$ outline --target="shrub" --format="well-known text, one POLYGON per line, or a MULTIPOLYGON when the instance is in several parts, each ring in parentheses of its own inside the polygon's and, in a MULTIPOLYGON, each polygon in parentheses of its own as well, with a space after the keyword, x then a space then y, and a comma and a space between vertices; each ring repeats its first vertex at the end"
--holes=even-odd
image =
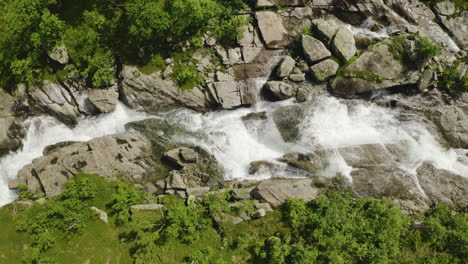
POLYGON ((166 218, 167 226, 164 232, 167 238, 179 239, 184 243, 189 244, 200 238, 204 233, 207 229, 211 227, 211 219, 207 217, 206 212, 204 207, 197 205, 191 206, 187 206, 180 204, 170 209, 167 211, 166 218))
POLYGON ((131 219, 131 215, 130 206, 143 202, 146 198, 143 192, 134 188, 127 183, 122 181, 117 181, 115 184, 115 193, 112 194, 112 200, 109 205, 110 211, 110 215, 116 215, 116 224, 120 225, 129 222, 131 219))
POLYGON ((468 57, 464 57, 466 58, 455 61, 451 66, 447 66, 444 71, 440 74, 439 79, 438 85, 446 89, 454 96, 460 96, 464 92, 468 92, 468 76, 466 73, 462 75, 462 67, 468 65, 468 57))

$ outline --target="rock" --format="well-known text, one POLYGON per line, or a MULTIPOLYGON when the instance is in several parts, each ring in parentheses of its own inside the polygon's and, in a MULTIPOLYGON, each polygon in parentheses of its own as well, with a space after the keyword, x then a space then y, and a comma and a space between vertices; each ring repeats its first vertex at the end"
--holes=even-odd
POLYGON ((170 172, 172 173, 171 174, 166 181, 166 189, 176 189, 185 190, 187 187, 184 181, 184 180, 179 172, 175 170, 174 170, 170 172))
POLYGON ((274 207, 278 206, 284 202, 289 198, 298 198, 306 200, 312 200, 320 194, 321 190, 313 185, 313 181, 310 179, 277 179, 262 181, 253 191, 253 195, 259 199, 262 199, 266 201, 274 207))
POLYGON ((30 191, 35 193, 44 192, 49 198, 60 194, 66 181, 76 173, 81 172, 92 173, 97 174, 108 179, 112 179, 117 172, 122 175, 130 181, 139 181, 143 178, 152 173, 153 169, 151 157, 152 150, 150 141, 139 133, 134 132, 110 135, 96 138, 86 142, 82 142, 68 145, 56 150, 48 155, 36 159, 30 164, 22 168, 18 173, 18 183, 26 185, 30 191))
POLYGON ((215 45, 216 45, 216 38, 208 34, 207 34, 204 36, 206 45, 211 47, 215 45))
POLYGON ((78 119, 81 115, 80 110, 73 97, 68 90, 61 83, 55 82, 50 82, 46 81, 42 87, 35 87, 34 89, 30 89, 30 95, 33 100, 37 103, 37 105, 56 117, 65 123, 69 125, 76 125, 78 119))
POLYGON ((468 110, 464 112, 461 108, 454 106, 446 106, 438 108, 436 111, 431 117, 440 128, 444 137, 450 144, 450 146, 458 148, 468 148, 468 110))
POLYGON ((288 76, 291 72, 295 65, 295 61, 292 57, 288 56, 285 56, 284 58, 278 66, 276 72, 276 73, 279 78, 283 78, 288 76))
POLYGON ((299 73, 297 74, 291 74, 289 77, 289 79, 295 82, 302 82, 306 80, 305 75, 305 73, 299 73))
POLYGON ((251 220, 251 217, 244 211, 243 211, 239 213, 239 217, 245 221, 247 221, 251 220))
POLYGON ((47 52, 48 56, 53 60, 61 64, 66 64, 69 62, 69 58, 68 51, 66 47, 67 46, 57 46, 59 47, 54 47, 52 50, 47 52))
POLYGON ((245 63, 249 63, 253 62, 263 49, 264 48, 254 47, 243 47, 242 49, 242 53, 243 59, 245 63))
POLYGON ((160 193, 162 193, 163 189, 158 189, 155 185, 151 183, 148 183, 143 186, 146 193, 148 193, 154 195, 160 193))
POLYGON ((265 84, 264 90, 265 89, 273 95, 276 99, 281 100, 289 99, 290 98, 295 97, 296 93, 296 90, 290 85, 284 82, 278 81, 270 81, 265 84))
POLYGON ((384 42, 372 46, 357 59, 344 69, 344 74, 350 77, 342 76, 338 77, 331 83, 332 91, 337 94, 342 95, 352 95, 379 89, 390 88, 396 86, 415 84, 420 80, 420 73, 416 71, 406 69, 393 55, 389 50, 388 45, 384 42))
POLYGON ((329 59, 327 59, 310 67, 310 70, 314 78, 319 81, 324 81, 328 78, 335 75, 340 65, 333 60, 329 59))
POLYGON ((343 61, 347 62, 348 61, 356 54, 357 50, 355 44, 355 40, 353 35, 351 31, 344 27, 341 27, 337 32, 331 44, 332 49, 338 58, 339 58, 343 61))
POLYGON ((229 61, 231 65, 233 65, 239 63, 241 59, 240 49, 238 48, 234 48, 236 49, 229 49, 228 51, 229 61))
POLYGON ((105 222, 103 223, 108 223, 108 214, 104 211, 94 206, 93 206, 91 207, 90 208, 90 209, 98 214, 101 221, 105 222))
POLYGON ((163 204, 137 204, 139 205, 134 205, 130 206, 130 208, 133 213, 144 210, 159 210, 165 207, 164 206, 163 204))
POLYGON ((182 169, 187 163, 193 163, 197 161, 197 153, 192 149, 185 147, 179 147, 181 148, 176 148, 164 153, 164 158, 168 160, 174 167, 178 169, 182 169))
POLYGON ((228 54, 226 50, 223 46, 219 45, 216 45, 215 48, 215 50, 218 56, 221 60, 221 61, 224 65, 228 65, 229 63, 229 59, 228 54))
POLYGON ((300 139, 300 133, 299 126, 302 121, 304 117, 305 111, 302 105, 292 105, 291 106, 287 106, 279 108, 273 112, 273 120, 282 137, 285 142, 292 142, 296 141, 300 139))
POLYGON ((449 1, 444 1, 436 4, 435 7, 438 14, 445 16, 449 16, 455 13, 456 9, 455 5, 453 2, 449 1))
POLYGON ((261 208, 259 209, 252 214, 252 218, 257 219, 261 218, 265 216, 266 216, 266 212, 265 209, 261 208))
POLYGON ((326 43, 330 43, 335 35, 339 28, 338 24, 332 19, 323 19, 319 18, 321 19, 315 19, 312 21, 312 25, 319 38, 326 43))
POLYGON ((251 198, 250 194, 255 187, 251 187, 249 188, 236 188, 231 190, 231 193, 235 195, 238 199, 245 200, 247 200, 251 198))
POLYGON ((317 152, 305 154, 299 153, 290 153, 286 154, 282 157, 281 161, 286 163, 291 166, 301 169, 308 172, 312 175, 315 175, 325 169, 328 165, 329 155, 325 152, 317 151, 317 152))
POLYGON ((0 90, 0 156, 9 152, 10 151, 15 151, 22 147, 22 139, 26 134, 24 127, 20 119, 16 118, 13 109, 15 102, 13 97, 6 93, 0 90))
POLYGON ((97 110, 101 113, 106 113, 113 112, 115 109, 116 105, 118 101, 118 93, 116 87, 115 88, 103 89, 92 89, 90 90, 88 99, 97 110))
POLYGON ((286 6, 290 7, 295 6, 305 6, 310 1, 306 0, 257 0, 256 3, 256 7, 259 8, 269 7, 278 6, 286 6))
POLYGON ((268 203, 261 203, 257 201, 255 201, 254 204, 255 208, 258 209, 262 209, 266 212, 268 212, 273 211, 273 210, 270 204, 268 203))
POLYGON ((230 81, 234 81, 234 76, 230 75, 232 74, 221 72, 223 71, 217 71, 216 74, 216 78, 218 82, 230 81))
POLYGON ((194 188, 187 188, 186 191, 189 196, 192 195, 196 197, 201 197, 205 195, 210 191, 210 187, 198 187, 194 188))
POLYGON ((219 215, 215 215, 213 216, 214 220, 218 226, 222 226, 224 224, 230 222, 228 223, 238 224, 245 220, 242 219, 242 218, 228 214, 224 213, 220 213, 219 215))
POLYGON ((175 194, 176 196, 177 197, 182 199, 186 199, 187 197, 186 191, 184 190, 176 190, 175 194))
POLYGON ((312 37, 307 35, 303 35, 302 38, 302 46, 304 53, 304 54, 309 61, 310 63, 314 63, 318 61, 322 60, 331 56, 330 52, 321 41, 312 37))
POLYGON ((208 111, 209 107, 208 102, 203 91, 198 87, 188 90, 180 90, 177 84, 172 80, 163 80, 158 72, 148 75, 146 75, 140 72, 136 67, 132 66, 124 65, 121 74, 122 83, 120 93, 123 101, 129 106, 137 110, 152 113, 175 108, 183 106, 194 110, 203 112, 208 111))
POLYGON ((286 30, 284 27, 282 17, 278 14, 274 12, 270 11, 256 11, 256 17, 258 24, 260 30, 264 40, 268 48, 284 48, 288 43, 288 35, 286 30))
POLYGON ((223 109, 233 109, 242 105, 241 96, 240 91, 237 85, 237 82, 233 81, 226 81, 224 82, 217 82, 213 83, 214 87, 216 91, 216 94, 221 105, 223 109))
POLYGON ((468 205, 468 178, 455 174, 445 170, 435 168, 434 166, 426 162, 421 165, 417 170, 417 175, 418 181, 425 195, 428 199, 427 204, 429 205, 441 203, 446 203, 458 209, 466 208, 468 205))

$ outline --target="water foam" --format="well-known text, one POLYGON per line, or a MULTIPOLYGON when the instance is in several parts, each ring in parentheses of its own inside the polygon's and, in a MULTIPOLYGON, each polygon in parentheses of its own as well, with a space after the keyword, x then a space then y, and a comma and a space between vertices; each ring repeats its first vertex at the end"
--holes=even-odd
POLYGON ((47 116, 33 117, 25 121, 25 124, 28 129, 26 137, 23 143, 23 148, 0 159, 0 206, 12 201, 16 196, 15 192, 8 189, 8 181, 16 178, 16 174, 21 168, 30 163, 36 158, 40 157, 44 148, 49 145, 64 141, 86 141, 96 137, 125 131, 124 125, 129 122, 141 120, 147 118, 146 114, 134 111, 129 109, 121 103, 118 103, 114 112, 101 115, 95 118, 81 120, 75 128, 69 128, 59 121, 52 117, 47 116))

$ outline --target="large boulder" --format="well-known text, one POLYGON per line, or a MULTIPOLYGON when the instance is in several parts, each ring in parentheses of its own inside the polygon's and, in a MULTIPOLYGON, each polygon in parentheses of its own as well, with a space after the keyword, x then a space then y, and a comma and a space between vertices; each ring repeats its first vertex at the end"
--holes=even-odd
POLYGON ((285 48, 289 41, 287 32, 283 24, 283 19, 279 14, 272 11, 260 11, 256 13, 256 18, 258 22, 258 26, 261 32, 264 41, 268 48, 285 48))
POLYGON ((152 150, 150 141, 140 134, 141 133, 123 133, 96 138, 86 142, 72 143, 48 152, 46 155, 36 159, 30 164, 22 168, 18 173, 18 183, 26 185, 33 192, 43 192, 49 197, 58 195, 62 192, 65 182, 79 172, 94 173, 109 179, 119 174, 129 181, 139 182, 144 178, 150 176, 153 170, 151 159, 152 150))
POLYGON ((14 98, 8 94, 0 90, 0 156, 9 152, 10 151, 14 151, 18 149, 22 146, 22 139, 25 135, 25 131, 20 119, 16 118, 13 112, 13 108, 15 103, 14 98))
POLYGON ((338 63, 331 59, 327 59, 310 67, 310 70, 314 78, 319 81, 325 81, 326 79, 335 75, 339 67, 338 63))
POLYGON ((331 53, 321 41, 313 37, 307 35, 303 35, 302 38, 302 45, 303 51, 306 57, 309 61, 310 63, 314 63, 318 61, 322 60, 331 56, 331 53))
POLYGON ((326 43, 330 43, 335 35, 339 28, 338 24, 332 19, 325 19, 319 18, 321 19, 314 19, 312 22, 312 26, 320 39, 326 43))
POLYGON ((356 48, 354 36, 351 31, 344 27, 340 27, 336 34, 331 43, 331 46, 333 51, 339 59, 346 62, 348 61, 356 54, 357 50, 356 48))
POLYGON ((55 82, 46 82, 40 87, 36 87, 29 90, 30 95, 33 101, 43 110, 56 117, 60 120, 69 125, 76 125, 78 120, 82 113, 81 112, 78 104, 74 97, 63 83, 55 82))
POLYGON ((290 74, 294 67, 296 62, 295 61, 291 56, 285 56, 285 57, 278 66, 276 72, 278 77, 281 78, 287 77, 290 74))
POLYGON ((271 180, 267 180, 262 182, 252 191, 252 195, 258 199, 262 199, 271 204, 272 206, 277 207, 288 199, 291 198, 298 198, 306 200, 311 200, 317 197, 323 190, 320 188, 315 186, 313 179, 301 179, 297 180, 291 179, 273 179, 271 180))
POLYGON ((460 48, 464 49, 468 49, 468 37, 466 33, 468 30, 468 10, 457 10, 455 4, 451 1, 444 1, 436 4, 434 10, 437 15, 439 21, 448 31, 460 48))
POLYGON ((119 94, 115 86, 110 88, 106 89, 91 89, 89 93, 88 98, 91 104, 96 108, 98 112, 103 113, 108 113, 114 111, 117 103, 119 94))
POLYGON ((296 89, 289 84, 281 81, 270 81, 265 84, 264 90, 265 89, 275 97, 275 99, 282 100, 288 99, 296 96, 296 89))
POLYGON ((203 91, 197 87, 190 90, 180 90, 177 84, 171 80, 164 80, 161 76, 160 72, 152 73, 151 75, 147 75, 141 72, 134 66, 124 65, 121 74, 122 84, 120 94, 125 103, 132 108, 148 112, 153 113, 178 107, 187 107, 197 111, 205 112, 209 110, 208 102, 203 91))
POLYGON ((331 83, 332 91, 337 94, 342 95, 352 95, 379 89, 389 88, 404 85, 414 85, 418 83, 421 73, 416 70, 409 69, 389 50, 393 40, 388 40, 372 46, 357 59, 346 68, 343 75, 338 77, 331 83))
POLYGON ((300 129, 300 125, 304 118, 305 113, 305 109, 304 104, 295 104, 297 105, 286 106, 279 108, 273 112, 272 116, 274 122, 282 137, 285 142, 293 142, 297 141, 301 138, 300 129))

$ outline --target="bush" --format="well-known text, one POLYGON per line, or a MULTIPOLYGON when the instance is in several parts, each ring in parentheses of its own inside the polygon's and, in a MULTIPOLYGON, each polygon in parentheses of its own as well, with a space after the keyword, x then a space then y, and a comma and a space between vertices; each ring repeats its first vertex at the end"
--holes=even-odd
POLYGON ((468 63, 468 57, 464 57, 466 58, 455 61, 451 66, 447 66, 444 71, 440 74, 439 79, 438 85, 443 88, 447 89, 452 95, 456 97, 460 96, 464 92, 468 92, 468 74, 462 74, 462 66, 467 67, 468 63))
POLYGON ((113 193, 111 198, 112 202, 108 205, 110 209, 110 215, 116 215, 116 224, 121 225, 130 221, 131 219, 131 213, 130 206, 143 202, 146 198, 146 194, 141 191, 136 189, 126 182, 120 181, 115 182, 115 193, 113 193))
POLYGON ((197 205, 191 206, 186 206, 182 204, 181 204, 169 209, 166 214, 166 218, 167 226, 164 232, 167 238, 178 239, 184 243, 189 244, 193 242, 203 236, 204 232, 211 227, 211 220, 206 214, 205 208, 201 206, 197 205))

